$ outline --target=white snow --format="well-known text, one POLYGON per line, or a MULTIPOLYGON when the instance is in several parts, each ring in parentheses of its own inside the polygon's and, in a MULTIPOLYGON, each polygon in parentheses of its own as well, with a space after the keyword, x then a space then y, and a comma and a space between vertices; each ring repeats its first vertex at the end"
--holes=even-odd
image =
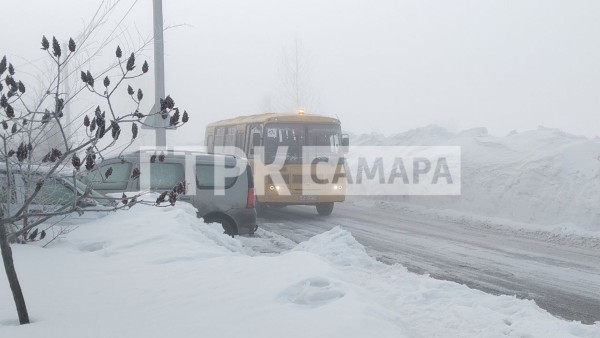
POLYGON ((522 132, 512 132, 504 137, 490 136, 483 127, 454 133, 438 126, 429 126, 386 137, 380 134, 364 134, 351 137, 351 145, 452 146, 462 146, 462 196, 413 196, 386 198, 394 201, 428 208, 434 211, 446 211, 505 219, 521 223, 544 225, 553 231, 563 233, 575 231, 600 234, 600 139, 575 136, 553 129, 543 128, 522 132))
POLYGON ((265 238, 231 238, 224 235, 219 225, 204 225, 190 205, 181 203, 172 208, 155 208, 141 205, 81 224, 76 231, 45 249, 35 245, 12 245, 16 264, 33 323, 19 327, 6 278, 0 278, 0 337, 341 337, 600 337, 600 323, 585 325, 556 318, 529 301, 507 296, 493 296, 458 284, 411 273, 399 265, 386 265, 371 258, 349 232, 337 227, 294 247, 290 241, 262 232, 265 238), (262 254, 262 249, 272 247, 291 248, 278 255, 275 250, 262 254))

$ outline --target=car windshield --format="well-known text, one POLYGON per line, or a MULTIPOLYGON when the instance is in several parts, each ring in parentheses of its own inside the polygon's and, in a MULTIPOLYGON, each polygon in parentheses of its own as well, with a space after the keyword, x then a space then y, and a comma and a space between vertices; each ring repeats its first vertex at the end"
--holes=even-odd
POLYGON ((318 146, 320 150, 325 150, 325 156, 339 153, 339 149, 341 134, 340 126, 336 124, 319 124, 277 123, 275 124, 268 124, 265 129, 265 163, 272 163, 278 156, 283 155, 276 153, 280 146, 287 147, 287 152, 285 155, 285 163, 302 163, 302 147, 307 146, 318 146))
POLYGON ((64 184, 60 179, 52 178, 47 178, 44 182, 39 192, 34 199, 34 204, 53 205, 62 205, 66 204, 71 203, 74 197, 72 188, 64 184))
MULTIPOLYGON (((82 194, 86 191, 87 187, 87 185, 79 180, 76 180, 76 182, 77 188, 80 194, 82 194)), ((92 189, 91 192, 91 197, 100 201, 106 199, 103 195, 92 189)))

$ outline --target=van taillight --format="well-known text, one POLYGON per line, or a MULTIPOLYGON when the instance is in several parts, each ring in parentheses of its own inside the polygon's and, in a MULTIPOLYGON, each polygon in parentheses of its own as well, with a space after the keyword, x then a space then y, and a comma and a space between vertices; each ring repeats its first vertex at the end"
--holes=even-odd
POLYGON ((248 187, 247 204, 246 208, 254 208, 254 182, 252 174, 252 170, 249 164, 248 166, 247 164, 246 171, 248 182, 248 187))
POLYGON ((248 189, 247 204, 246 208, 254 208, 254 188, 250 188, 248 189))

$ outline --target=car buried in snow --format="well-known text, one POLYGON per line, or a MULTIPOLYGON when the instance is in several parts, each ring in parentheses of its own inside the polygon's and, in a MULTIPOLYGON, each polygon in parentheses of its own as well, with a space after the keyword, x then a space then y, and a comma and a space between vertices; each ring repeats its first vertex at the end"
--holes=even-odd
MULTIPOLYGON (((43 180, 39 191, 28 207, 28 214, 35 214, 39 217, 43 214, 48 215, 62 210, 66 205, 73 204, 76 209, 70 215, 82 219, 95 218, 106 214, 115 203, 111 200, 95 191, 79 180, 60 172, 45 179, 45 171, 39 168, 31 171, 23 171, 18 168, 0 169, 0 204, 5 215, 14 215, 26 202, 36 188, 37 181, 43 180), (86 213, 86 210, 100 211, 98 213, 86 213)), ((52 217, 49 222, 57 221, 52 217)))

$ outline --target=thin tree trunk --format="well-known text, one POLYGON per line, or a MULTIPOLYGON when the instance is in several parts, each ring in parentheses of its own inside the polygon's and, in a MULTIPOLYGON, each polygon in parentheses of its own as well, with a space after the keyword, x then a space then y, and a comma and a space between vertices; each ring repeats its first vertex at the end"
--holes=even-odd
POLYGON ((27 324, 30 322, 24 298, 13 262, 12 251, 7 238, 6 228, 6 224, 0 224, 0 247, 5 269, 14 300, 16 306, 20 324, 27 324))

